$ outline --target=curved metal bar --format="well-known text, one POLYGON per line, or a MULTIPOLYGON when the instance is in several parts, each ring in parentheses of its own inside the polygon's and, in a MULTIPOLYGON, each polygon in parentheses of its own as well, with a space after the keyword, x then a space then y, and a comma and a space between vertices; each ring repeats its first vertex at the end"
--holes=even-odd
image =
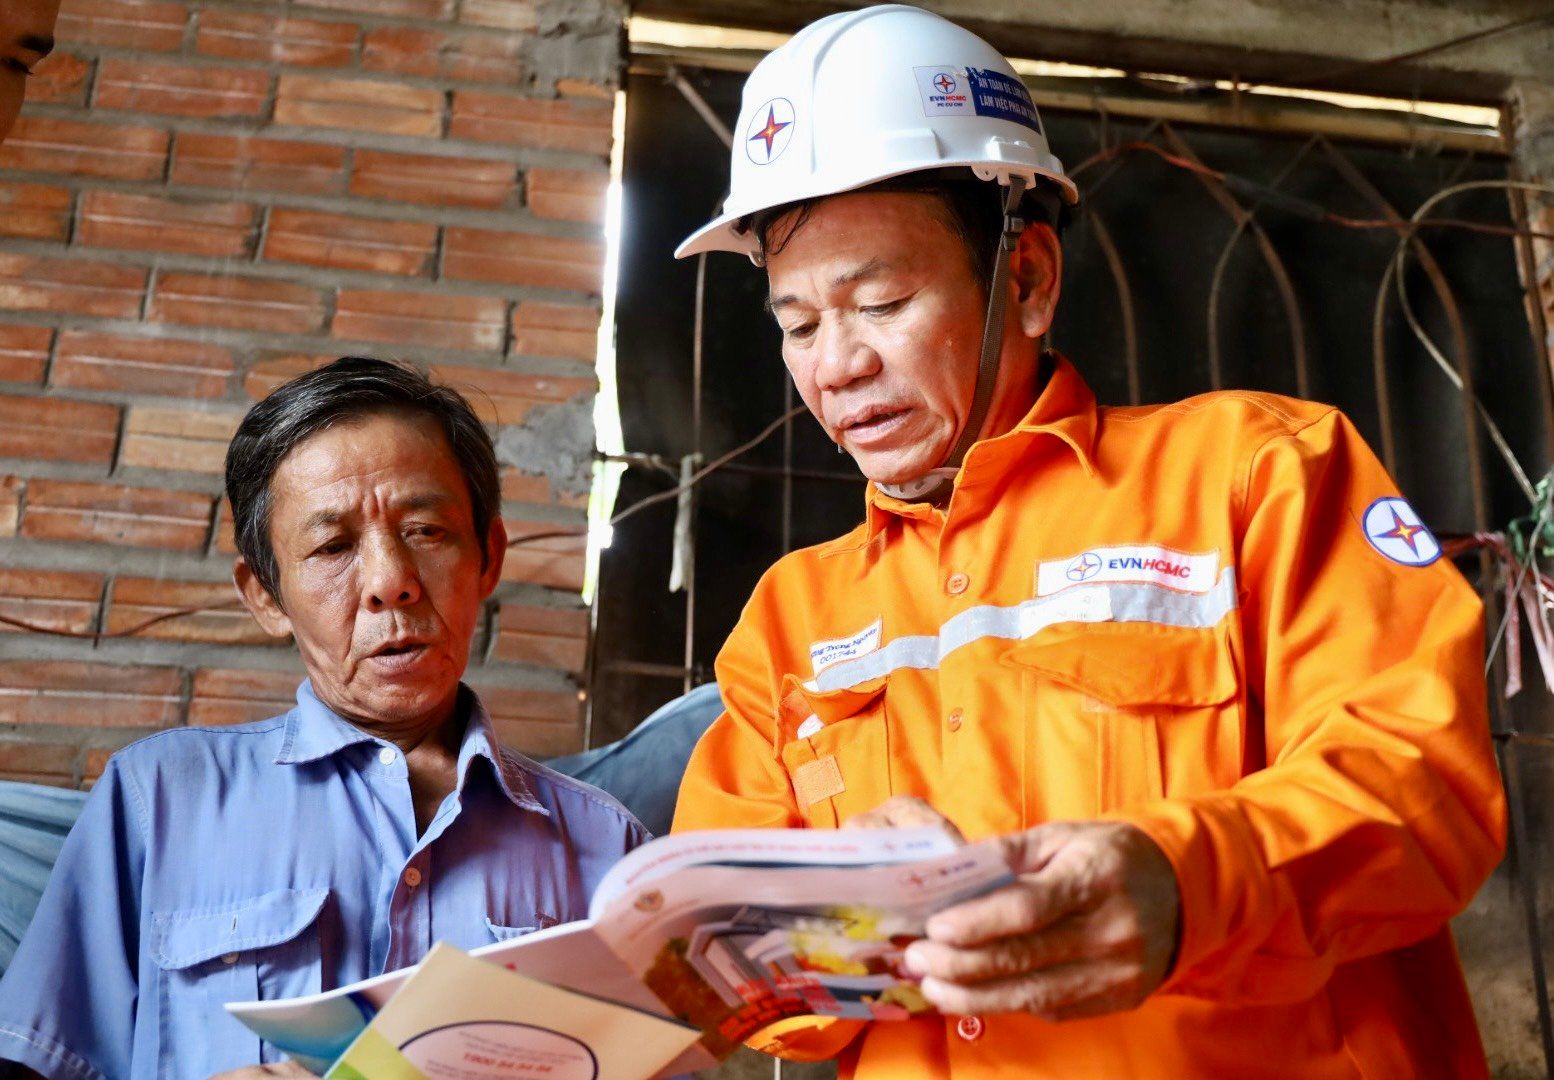
POLYGON ((1142 400, 1135 307, 1133 293, 1124 264, 1109 229, 1099 215, 1092 211, 1087 213, 1085 219, 1092 227, 1097 245, 1106 261, 1116 287, 1123 330, 1127 378, 1130 404, 1138 405, 1142 400))
MULTIPOLYGON (((1249 209, 1247 218, 1240 220, 1221 252, 1212 275, 1207 308, 1207 332, 1211 388, 1218 390, 1224 385, 1218 329, 1218 314, 1224 278, 1232 252, 1261 204, 1255 201, 1249 209)), ((1278 189, 1317 142, 1319 136, 1311 136, 1268 185, 1271 191, 1278 189)))
MULTIPOLYGON (((1296 375, 1297 392, 1302 398, 1310 395, 1310 376, 1303 322, 1292 280, 1284 263, 1265 231, 1223 184, 1208 176, 1195 172, 1194 174, 1232 219, 1239 224, 1245 223, 1255 239, 1278 289, 1285 308, 1296 375)), ((1174 153, 1196 164, 1203 164, 1192 149, 1169 124, 1161 124, 1161 131, 1174 153)))

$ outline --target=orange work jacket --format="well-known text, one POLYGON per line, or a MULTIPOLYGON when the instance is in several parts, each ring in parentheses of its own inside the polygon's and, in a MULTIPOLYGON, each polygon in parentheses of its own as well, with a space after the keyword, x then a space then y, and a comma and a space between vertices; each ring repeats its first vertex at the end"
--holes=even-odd
POLYGON ((1487 730, 1481 606, 1349 422, 1334 408, 1257 393, 1215 393, 1165 407, 1099 408, 1077 371, 1061 359, 1036 403, 1016 429, 971 448, 946 509, 897 501, 870 487, 865 522, 843 538, 786 556, 764 576, 716 663, 726 711, 698 744, 680 791, 675 830, 723 827, 830 828, 898 793, 924 797, 973 840, 1059 819, 1115 818, 1136 824, 1160 846, 1178 874, 1182 935, 1169 979, 1136 1011, 1053 1024, 1022 1014, 880 1022, 797 1019, 765 1029, 752 1044, 783 1057, 840 1059, 843 1077, 1253 1078, 1469 1077, 1486 1075, 1484 1055, 1447 925, 1498 862, 1504 844, 1504 802, 1487 730))

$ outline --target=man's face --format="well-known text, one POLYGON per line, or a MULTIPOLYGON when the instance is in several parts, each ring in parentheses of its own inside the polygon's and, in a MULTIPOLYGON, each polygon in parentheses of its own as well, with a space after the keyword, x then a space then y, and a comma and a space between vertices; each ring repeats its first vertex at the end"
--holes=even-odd
POLYGON ((26 79, 33 69, 53 47, 53 34, 60 0, 0 0, 0 140, 10 133, 23 100, 26 79))
POLYGON ((772 233, 781 248, 767 260, 772 310, 783 332, 783 357, 803 400, 831 438, 853 455, 864 475, 878 483, 898 483, 921 476, 943 460, 963 427, 973 396, 986 301, 973 276, 964 244, 950 229, 934 196, 911 193, 856 193, 822 200, 792 236, 783 236, 788 222, 778 221, 772 233))
POLYGON ((265 628, 294 634, 317 696, 338 713, 378 729, 403 732, 446 717, 452 709, 483 600, 491 594, 500 573, 505 538, 498 519, 487 537, 476 536, 466 483, 441 429, 431 418, 385 414, 331 426, 300 444, 283 459, 271 482, 270 535, 277 563, 280 603, 254 606, 250 585, 242 588, 260 621, 278 620, 265 628), (491 556, 482 570, 483 544, 491 556))

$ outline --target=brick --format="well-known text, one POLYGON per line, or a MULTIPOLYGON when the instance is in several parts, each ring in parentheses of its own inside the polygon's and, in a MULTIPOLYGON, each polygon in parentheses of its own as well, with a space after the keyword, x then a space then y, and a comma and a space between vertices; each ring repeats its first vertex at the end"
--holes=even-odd
POLYGON ((64 173, 99 178, 127 180, 161 180, 165 168, 169 138, 165 130, 121 123, 103 124, 63 119, 58 117, 29 115, 21 117, 0 149, 0 169, 64 173))
POLYGON ((184 4, 157 0, 64 0, 60 7, 56 35, 59 41, 73 44, 89 44, 156 52, 178 51, 183 41, 188 14, 184 4))
POLYGON ((235 532, 232 520, 232 512, 230 502, 225 498, 221 498, 217 512, 216 527, 215 548, 218 553, 229 556, 237 554, 238 549, 235 540, 235 532))
POLYGON ((510 163, 471 158, 407 154, 363 149, 356 152, 350 190, 353 195, 437 205, 499 208, 508 204, 517 191, 516 167, 510 163))
POLYGON ((296 690, 303 677, 302 672, 211 668, 197 671, 194 677, 188 719, 190 725, 206 726, 239 724, 262 720, 287 712, 295 706, 296 690))
POLYGON ((491 718, 500 743, 529 755, 542 758, 575 752, 581 749, 581 702, 576 692, 511 689, 476 686, 477 691, 491 718))
POLYGON ((536 4, 531 0, 464 0, 460 10, 458 20, 465 24, 518 32, 532 32, 537 29, 536 4))
POLYGON ((477 414, 485 423, 500 426, 520 423, 534 406, 561 403, 595 389, 593 378, 571 378, 533 375, 498 369, 436 365, 429 371, 433 378, 456 389, 466 397, 477 414))
POLYGON ((17 532, 20 514, 21 498, 24 488, 24 481, 18 476, 0 476, 0 537, 14 537, 17 532))
MULTIPOLYGON (((90 633, 95 626, 105 579, 99 574, 41 570, 0 568, 0 615, 49 629, 77 633, 90 633)), ((0 632, 26 632, 18 628, 0 622, 0 632)))
POLYGON ((597 359, 599 325, 601 317, 599 309, 591 306, 559 304, 536 301, 522 301, 515 306, 512 318, 511 353, 571 359, 591 364, 597 359))
POLYGON ((246 257, 252 254, 258 218, 257 207, 247 203, 201 201, 93 190, 83 196, 77 235, 78 243, 98 247, 176 252, 222 257, 246 257))
POLYGON ((321 329, 324 319, 324 295, 320 289, 278 280, 183 272, 163 272, 156 281, 150 310, 152 319, 201 326, 214 326, 275 333, 304 333, 321 329))
POLYGON ((27 101, 32 104, 51 104, 84 107, 93 62, 68 52, 56 51, 35 66, 27 85, 27 101))
POLYGON ((48 241, 63 242, 67 240, 73 195, 65 188, 41 184, 0 182, 0 235, 48 241))
POLYGON ((61 334, 51 375, 51 386, 78 389, 198 398, 222 398, 235 367, 231 352, 223 347, 207 343, 166 338, 144 338, 68 330, 61 334))
POLYGON ((242 411, 211 412, 136 404, 131 406, 125 425, 124 443, 120 456, 121 465, 219 475, 223 471, 226 448, 241 419, 242 411))
POLYGON ((546 534, 548 538, 520 543, 508 549, 502 575, 502 580, 532 583, 579 593, 583 584, 586 556, 586 526, 581 522, 573 524, 517 520, 507 520, 506 525, 510 539, 546 534), (576 533, 568 536, 548 536, 552 533, 576 533))
POLYGON ((340 289, 331 331, 335 337, 379 342, 420 344, 452 349, 493 352, 502 348, 505 329, 506 301, 493 297, 459 296, 440 293, 353 289, 340 289))
POLYGON ((570 672, 581 672, 585 665, 590 617, 587 608, 549 608, 504 603, 500 608, 494 656, 499 660, 555 668, 570 672))
POLYGON ((78 747, 70 744, 0 741, 0 774, 11 776, 37 776, 73 780, 78 747))
POLYGON ((592 100, 546 100, 478 91, 461 90, 454 93, 449 137, 545 149, 572 151, 607 156, 612 142, 612 106, 609 102, 592 100))
POLYGON ((105 769, 109 759, 115 751, 107 748, 93 748, 87 750, 83 763, 82 781, 85 786, 90 787, 91 783, 100 778, 105 769))
POLYGON ((32 539, 77 542, 90 542, 183 551, 202 551, 205 546, 211 513, 211 496, 161 489, 128 488, 107 484, 35 479, 28 483, 27 502, 21 525, 21 535, 32 539))
POLYGON ((183 65, 113 57, 101 60, 94 100, 95 108, 169 114, 192 117, 261 117, 267 108, 271 77, 267 70, 183 65))
POLYGON ((41 384, 43 380, 54 332, 50 327, 0 324, 0 381, 41 384))
POLYGON ((265 12, 227 11, 207 8, 201 12, 196 39, 196 51, 208 55, 278 64, 333 67, 349 66, 354 58, 359 29, 355 24, 278 16, 265 12))
POLYGON ((274 208, 271 213, 263 255, 268 260, 404 275, 424 275, 429 271, 439 231, 434 223, 399 221, 311 211, 274 208))
POLYGON ((234 586, 229 582, 176 581, 163 578, 119 576, 114 583, 107 616, 107 630, 112 634, 135 630, 134 636, 147 639, 228 644, 271 644, 277 641, 264 633, 240 604, 234 586), (193 608, 210 608, 146 625, 151 619, 193 608))
POLYGON ((334 78, 283 73, 279 80, 274 119, 277 124, 333 128, 408 136, 437 137, 442 133, 444 94, 440 90, 381 80, 334 78))
POLYGON ((452 15, 456 0, 294 0, 298 5, 336 11, 357 12, 387 18, 446 20, 452 15))
POLYGON ((111 464, 118 434, 120 409, 113 405, 45 397, 26 397, 0 395, 0 457, 69 461, 106 467, 111 464))
POLYGON ((263 398, 285 382, 299 375, 325 365, 338 358, 335 354, 322 355, 280 354, 270 356, 254 364, 244 376, 243 387, 250 398, 256 401, 263 398))
POLYGON ((563 289, 573 289, 594 293, 601 289, 604 248, 602 241, 458 227, 449 227, 445 233, 442 269, 443 277, 563 289))
POLYGON ((522 37, 518 35, 465 34, 410 27, 382 27, 368 32, 363 41, 362 65, 365 69, 399 75, 516 86, 520 83, 524 69, 521 60, 522 37))
POLYGON ((547 478, 542 475, 532 473, 509 467, 504 467, 499 471, 501 499, 505 502, 522 502, 544 504, 552 501, 551 487, 547 478))
POLYGON ((541 217, 587 223, 603 226, 609 174, 599 171, 535 168, 526 173, 525 200, 532 212, 541 217))
POLYGON ((71 661, 4 661, 0 663, 0 722, 102 727, 166 727, 179 723, 183 682, 177 669, 167 667, 127 666, 71 661))
POLYGON ((173 182, 243 191, 256 190, 308 194, 331 194, 340 192, 344 182, 346 153, 343 147, 248 136, 232 136, 180 132, 176 138, 170 175, 173 182))
POLYGON ((0 308, 47 311, 114 318, 134 319, 139 316, 147 275, 145 269, 84 261, 0 253, 0 308))
POLYGON ((564 77, 556 80, 555 85, 556 92, 563 97, 582 97, 602 101, 613 102, 617 90, 615 86, 599 82, 571 77, 564 77))

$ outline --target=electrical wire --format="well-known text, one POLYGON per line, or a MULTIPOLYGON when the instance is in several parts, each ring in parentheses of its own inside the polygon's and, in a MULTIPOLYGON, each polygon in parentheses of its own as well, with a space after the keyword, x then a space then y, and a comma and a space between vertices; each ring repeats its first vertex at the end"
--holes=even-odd
MULTIPOLYGON (((689 477, 685 482, 637 501, 612 517, 608 523, 612 527, 651 506, 677 497, 721 468, 754 449, 788 422, 806 411, 806 406, 799 406, 782 414, 754 437, 715 459, 689 477)), ((61 637, 98 641, 131 637, 163 622, 213 611, 232 610, 243 607, 241 601, 235 599, 217 603, 187 607, 163 613, 127 628, 114 631, 79 631, 43 625, 0 614, 0 624, 24 631, 61 637)), ((552 539, 578 539, 587 537, 587 530, 552 530, 509 538, 507 548, 552 539)), ((655 464, 644 456, 644 463, 655 464)))

